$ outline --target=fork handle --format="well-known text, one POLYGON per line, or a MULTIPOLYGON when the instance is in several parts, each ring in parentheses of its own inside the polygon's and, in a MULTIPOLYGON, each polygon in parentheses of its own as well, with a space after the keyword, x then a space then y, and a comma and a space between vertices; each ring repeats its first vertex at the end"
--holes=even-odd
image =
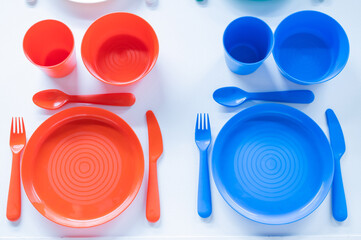
POLYGON ((7 209, 6 215, 8 220, 12 221, 16 221, 20 218, 21 212, 21 195, 20 174, 20 153, 13 153, 12 167, 11 172, 11 176, 10 180, 8 196, 7 209))
POLYGON ((200 163, 199 174, 198 195, 198 203, 197 205, 198 215, 203 218, 206 218, 210 216, 212 212, 211 192, 210 187, 209 169, 208 164, 208 157, 207 150, 203 151, 200 151, 200 163))

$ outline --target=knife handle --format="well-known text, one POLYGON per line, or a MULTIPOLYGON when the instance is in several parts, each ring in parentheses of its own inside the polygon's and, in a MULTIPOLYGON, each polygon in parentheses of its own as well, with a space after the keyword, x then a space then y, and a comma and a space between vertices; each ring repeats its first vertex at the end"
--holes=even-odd
POLYGON ((157 162, 150 162, 149 165, 149 169, 148 188, 147 192, 146 211, 146 217, 149 222, 156 222, 159 220, 160 216, 160 209, 159 192, 157 176, 157 162))
POLYGON ((333 181, 332 192, 332 210, 334 219, 341 222, 345 220, 346 219, 348 215, 347 211, 347 207, 345 195, 342 178, 341 172, 340 161, 339 159, 335 159, 335 169, 333 181))
POLYGON ((211 192, 210 185, 209 171, 208 162, 207 150, 203 151, 200 151, 200 164, 199 173, 198 194, 198 200, 197 207, 198 215, 203 218, 206 218, 210 216, 212 212, 211 192))

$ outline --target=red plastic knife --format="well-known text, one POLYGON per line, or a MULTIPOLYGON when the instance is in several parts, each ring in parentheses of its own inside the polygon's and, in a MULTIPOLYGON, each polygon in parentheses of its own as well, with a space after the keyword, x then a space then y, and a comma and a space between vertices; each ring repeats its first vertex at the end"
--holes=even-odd
POLYGON ((148 129, 149 151, 149 171, 148 186, 146 208, 146 217, 149 222, 157 222, 160 217, 160 208, 159 193, 157 175, 157 161, 161 155, 163 151, 163 144, 162 137, 159 125, 157 120, 153 112, 150 109, 146 114, 148 129))

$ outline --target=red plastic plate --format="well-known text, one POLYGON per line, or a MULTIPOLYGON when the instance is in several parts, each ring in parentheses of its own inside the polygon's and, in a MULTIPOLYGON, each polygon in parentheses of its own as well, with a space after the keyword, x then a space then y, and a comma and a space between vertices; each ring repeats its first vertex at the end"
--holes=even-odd
POLYGON ((137 195, 142 182, 144 171, 144 158, 141 145, 135 133, 127 123, 115 114, 103 109, 91 107, 77 107, 62 111, 52 116, 39 126, 30 139, 24 152, 21 169, 22 179, 25 191, 30 201, 39 212, 53 222, 70 227, 90 227, 102 224, 116 217, 128 207, 137 195))

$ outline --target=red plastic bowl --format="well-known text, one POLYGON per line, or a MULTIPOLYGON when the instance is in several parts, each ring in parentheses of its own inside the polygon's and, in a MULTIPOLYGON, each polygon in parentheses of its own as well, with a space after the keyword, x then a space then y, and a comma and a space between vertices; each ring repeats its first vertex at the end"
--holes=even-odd
POLYGON ((159 49, 159 45, 157 37, 152 27, 145 20, 138 16, 133 14, 121 12, 117 12, 106 15, 96 20, 87 30, 83 38, 81 49, 81 53, 83 61, 86 67, 91 74, 98 79, 106 83, 116 85, 125 85, 133 83, 141 79, 149 73, 155 64, 158 56, 159 49))

